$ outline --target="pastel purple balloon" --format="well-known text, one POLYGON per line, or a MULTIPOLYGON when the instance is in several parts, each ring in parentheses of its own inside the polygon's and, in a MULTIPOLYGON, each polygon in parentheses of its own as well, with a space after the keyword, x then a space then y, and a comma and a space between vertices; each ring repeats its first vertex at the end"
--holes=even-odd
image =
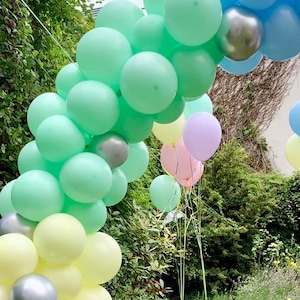
POLYGON ((186 122, 183 133, 183 140, 185 145, 191 156, 198 160, 203 162, 207 160, 215 153, 218 148, 221 141, 222 133, 221 127, 219 121, 212 114, 205 112, 199 112, 192 115, 186 122))

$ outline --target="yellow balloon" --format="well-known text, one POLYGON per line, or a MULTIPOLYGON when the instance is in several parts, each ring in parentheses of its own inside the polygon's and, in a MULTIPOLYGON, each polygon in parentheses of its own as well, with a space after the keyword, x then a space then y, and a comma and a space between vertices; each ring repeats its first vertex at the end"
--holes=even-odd
POLYGON ((0 299, 3 300, 10 300, 9 295, 9 287, 5 285, 0 283, 0 299))
POLYGON ((38 263, 38 256, 37 251, 34 244, 29 238, 24 235, 17 233, 11 233, 0 236, 0 282, 6 284, 10 284, 18 279, 23 276, 34 272, 38 263))
POLYGON ((112 279, 116 275, 119 270, 121 266, 122 260, 122 255, 121 250, 116 240, 109 235, 101 232, 97 232, 91 234, 87 236, 86 246, 82 255, 73 263, 78 267, 82 274, 83 282, 89 284, 100 284, 105 283, 112 279))
POLYGON ((300 170, 300 138, 298 135, 294 134, 287 140, 285 151, 286 157, 290 165, 297 170, 300 170))
POLYGON ((82 285, 82 277, 80 272, 77 267, 72 264, 61 265, 57 265, 46 262, 41 264, 37 269, 35 273, 42 275, 49 279, 54 285, 57 291, 58 296, 58 300, 73 300, 79 293, 81 289, 82 285))
POLYGON ((81 290, 80 292, 74 300, 93 300, 97 299, 106 300, 112 300, 112 298, 108 291, 103 287, 98 285, 84 285, 81 290))
POLYGON ((76 218, 70 215, 62 213, 58 213, 49 216, 42 220, 37 226, 34 232, 33 239, 35 245, 41 258, 48 262, 65 264, 73 261, 79 257, 84 250, 86 239, 86 234, 83 226, 76 218))
POLYGON ((178 119, 173 122, 166 124, 162 124, 154 122, 152 130, 153 133, 156 137, 160 141, 165 144, 175 144, 182 136, 183 130, 185 123, 186 120, 184 115, 182 114, 178 119))

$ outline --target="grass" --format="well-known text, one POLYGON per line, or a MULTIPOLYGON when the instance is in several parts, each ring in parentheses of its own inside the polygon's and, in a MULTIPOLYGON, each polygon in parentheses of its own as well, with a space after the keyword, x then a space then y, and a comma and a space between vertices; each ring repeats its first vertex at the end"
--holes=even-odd
MULTIPOLYGON (((300 269, 296 267, 280 268, 274 268, 261 270, 241 283, 236 283, 236 289, 230 293, 225 295, 218 295, 208 299, 211 300, 300 300, 300 269)), ((201 300, 205 299, 201 296, 191 298, 186 299, 201 300)))

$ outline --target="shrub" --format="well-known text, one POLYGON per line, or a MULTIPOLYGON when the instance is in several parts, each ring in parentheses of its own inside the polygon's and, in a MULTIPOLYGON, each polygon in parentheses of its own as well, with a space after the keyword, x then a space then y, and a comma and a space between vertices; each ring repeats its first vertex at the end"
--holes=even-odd
MULTIPOLYGON (((192 192, 186 191, 185 197, 188 201, 187 217, 192 221, 187 232, 187 243, 185 255, 186 261, 186 289, 187 293, 198 291, 203 292, 203 277, 199 252, 199 248, 195 233, 200 234, 203 250, 208 291, 213 294, 219 291, 230 290, 234 281, 241 276, 251 273, 256 257, 253 248, 256 235, 269 221, 272 217, 272 212, 279 200, 278 191, 282 188, 283 180, 279 174, 261 174, 254 171, 247 162, 248 156, 245 150, 233 140, 223 145, 210 161, 205 164, 205 171, 200 184, 192 192)), ((176 274, 172 272, 170 281, 175 281, 176 274)))
POLYGON ((112 279, 107 286, 113 298, 117 300, 126 299, 148 300, 155 299, 164 298, 168 290, 163 281, 163 275, 168 273, 173 264, 173 259, 177 250, 174 245, 175 234, 170 232, 164 225, 160 215, 154 210, 149 210, 142 207, 136 203, 136 200, 130 197, 126 197, 122 202, 115 207, 109 209, 109 216, 107 222, 102 230, 115 238, 118 242, 122 250, 123 260, 122 266, 117 276, 112 279))

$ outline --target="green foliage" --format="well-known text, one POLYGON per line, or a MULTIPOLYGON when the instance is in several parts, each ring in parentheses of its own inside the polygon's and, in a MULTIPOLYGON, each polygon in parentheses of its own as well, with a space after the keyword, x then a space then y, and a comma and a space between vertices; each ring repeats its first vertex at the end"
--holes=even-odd
POLYGON ((52 34, 52 38, 32 15, 20 0, 2 0, 0 6, 0 127, 1 154, 0 165, 0 188, 9 181, 18 176, 17 165, 17 157, 21 149, 32 137, 28 129, 26 115, 27 110, 31 102, 35 97, 44 92, 55 91, 55 78, 60 68, 71 61, 52 39, 55 38, 72 58, 74 56, 78 39, 91 27, 90 8, 82 0, 58 1, 54 0, 46 1, 27 1, 28 5, 52 34), (88 16, 85 16, 74 7, 81 7, 88 16))
POLYGON ((300 184, 300 173, 298 172, 293 175, 285 180, 282 188, 279 194, 280 200, 277 206, 273 211, 274 217, 272 221, 268 225, 268 229, 271 234, 275 236, 280 236, 280 237, 284 243, 288 243, 293 237, 296 243, 300 244, 300 184))
POLYGON ((160 215, 153 210, 146 209, 137 204, 135 199, 128 197, 119 204, 109 210, 109 215, 108 220, 105 226, 102 230, 115 238, 118 242, 122 250, 123 260, 122 266, 117 276, 113 278, 107 287, 114 299, 135 299, 140 300, 164 298, 165 293, 168 291, 164 284, 163 275, 168 273, 173 264, 173 260, 176 250, 174 244, 175 234, 170 232, 164 225, 160 215))
MULTIPOLYGON (((255 260, 255 256, 252 252, 256 235, 272 217, 272 211, 279 201, 278 192, 282 186, 282 177, 277 174, 262 174, 254 172, 249 166, 247 153, 237 142, 231 141, 224 145, 205 166, 205 171, 199 187, 191 194, 186 194, 189 202, 187 213, 187 217, 194 220, 187 231, 186 262, 186 289, 187 293, 194 291, 203 292, 203 274, 200 261, 199 248, 195 233, 201 234, 202 244, 204 255, 206 278, 209 291, 213 294, 221 291, 230 290, 234 281, 241 276, 251 273, 255 260)), ((173 274, 173 281, 177 274, 173 274)))

